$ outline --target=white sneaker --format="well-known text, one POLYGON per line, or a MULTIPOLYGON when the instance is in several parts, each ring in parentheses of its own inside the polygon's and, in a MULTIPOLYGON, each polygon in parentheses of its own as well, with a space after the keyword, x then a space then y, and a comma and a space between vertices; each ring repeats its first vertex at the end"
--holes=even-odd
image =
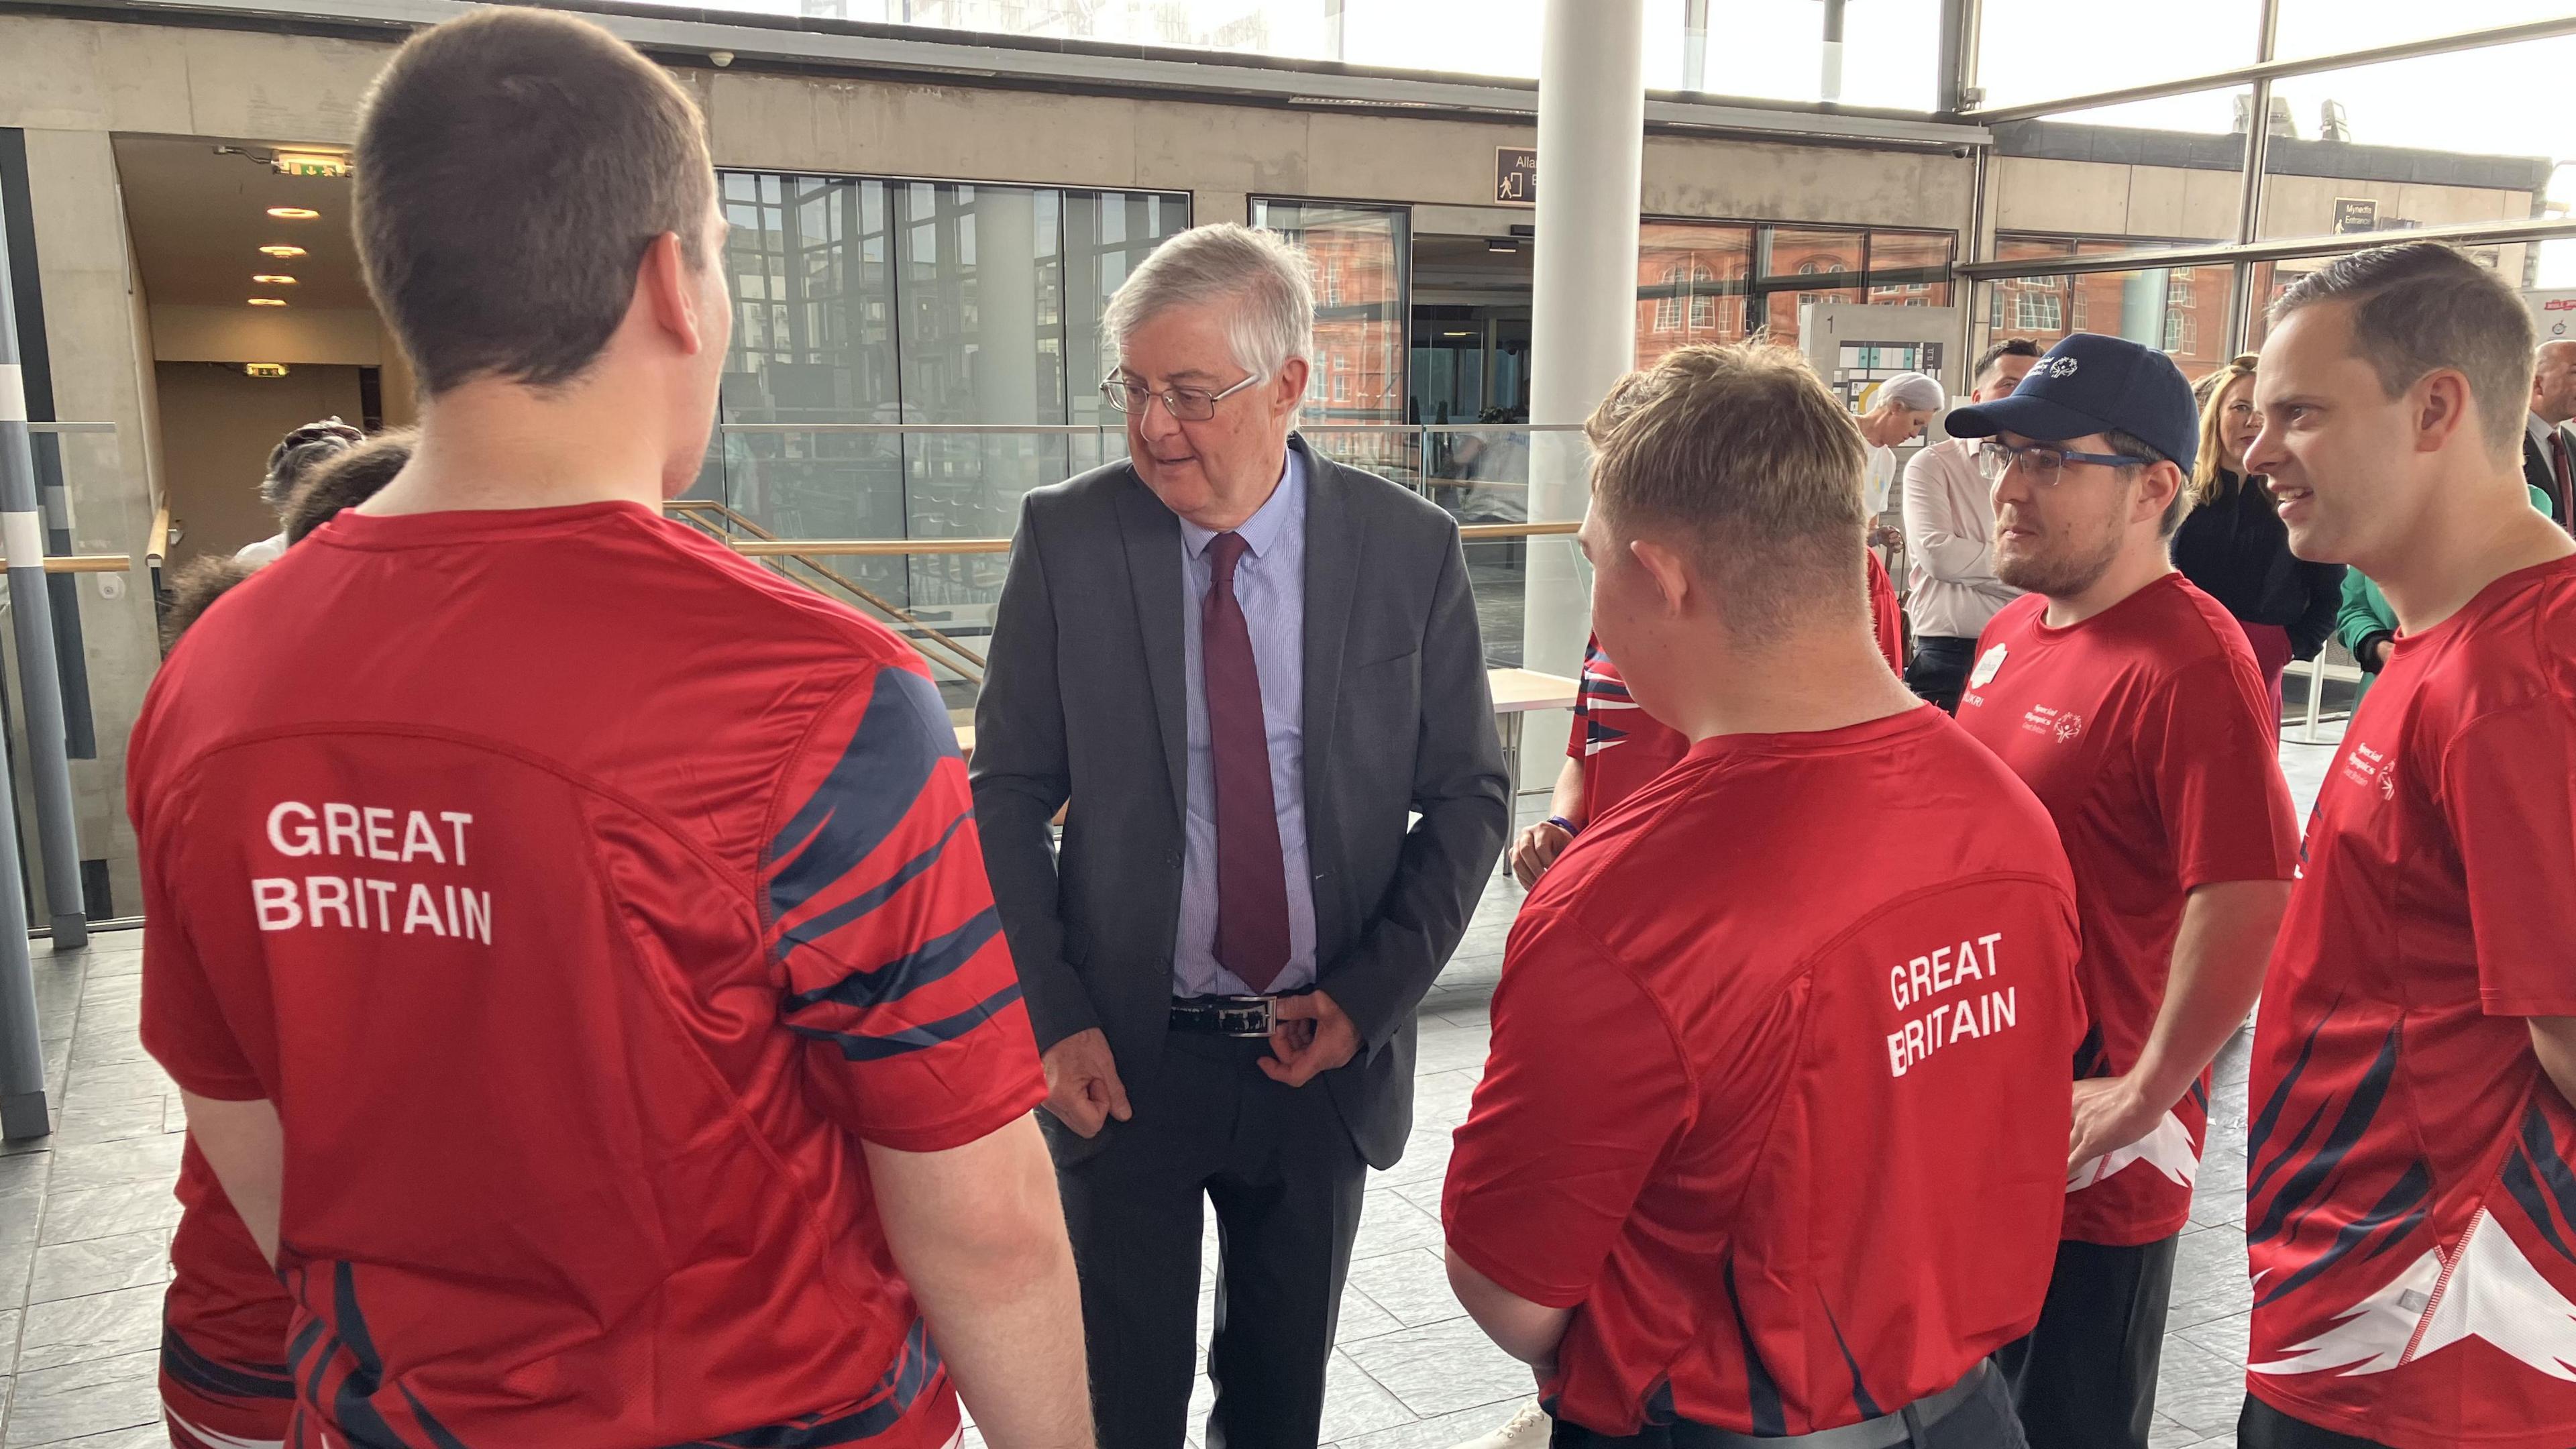
POLYGON ((1510 1420, 1494 1432, 1459 1444, 1453 1449, 1545 1449, 1552 1432, 1552 1421, 1533 1398, 1524 1403, 1510 1420))

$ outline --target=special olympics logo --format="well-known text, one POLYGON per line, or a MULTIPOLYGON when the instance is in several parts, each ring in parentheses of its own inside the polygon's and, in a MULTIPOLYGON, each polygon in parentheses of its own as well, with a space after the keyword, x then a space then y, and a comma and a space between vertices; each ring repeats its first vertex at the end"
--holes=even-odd
POLYGON ((2396 788, 2395 781, 2396 761, 2392 758, 2383 764, 2378 773, 2378 783, 2383 800, 2393 800, 2396 788))
POLYGON ((2083 728, 2083 718, 2080 714, 2068 713, 2058 717, 2054 727, 2056 738, 2062 743, 2070 743, 2079 736, 2083 728))
POLYGON ((2079 362, 2077 358, 2070 356, 2061 356, 2048 361, 2041 370, 2049 377, 2060 379, 2074 375, 2078 370, 2079 362))

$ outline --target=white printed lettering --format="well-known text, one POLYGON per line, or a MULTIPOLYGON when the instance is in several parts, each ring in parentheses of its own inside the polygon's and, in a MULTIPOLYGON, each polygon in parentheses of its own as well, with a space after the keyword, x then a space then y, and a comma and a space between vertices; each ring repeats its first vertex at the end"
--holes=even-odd
POLYGON ((1945 947, 1936 950, 1931 959, 1931 974, 1935 993, 1945 991, 1957 983, 1950 960, 1951 948, 1945 947))
POLYGON ((468 939, 475 939, 487 946, 492 945, 492 909, 490 892, 468 889, 459 892, 463 906, 461 935, 468 939))
POLYGON ((312 926, 320 928, 324 910, 335 911, 343 928, 352 925, 347 881, 338 877, 314 876, 305 878, 307 916, 312 926))
POLYGON ((404 935, 413 934, 424 921, 432 933, 444 936, 450 934, 439 912, 437 902, 425 884, 413 883, 410 889, 403 928, 404 935))
POLYGON ((394 812, 387 807, 364 807, 363 813, 368 856, 373 859, 391 861, 398 860, 402 857, 394 850, 391 824, 394 812))
POLYGON ((297 884, 294 880, 282 878, 259 878, 252 881, 259 928, 264 931, 279 931, 297 928, 303 923, 297 884))
POLYGON ((442 864, 446 863, 446 858, 424 811, 413 810, 408 813, 400 859, 407 863, 419 854, 426 854, 430 860, 442 864))
POLYGON ((2000 995, 1990 993, 1984 1000, 1988 1010, 1987 1031, 1991 1032, 2017 1023, 2014 988, 2006 988, 2000 995))
POLYGON ((320 850, 319 835, 314 825, 316 815, 309 806, 295 801, 283 801, 272 808, 267 821, 268 836, 273 848, 285 855, 300 856, 314 854, 320 850), (301 816, 301 821, 290 833, 282 828, 285 817, 291 811, 301 816))
POLYGON ((393 926, 389 897, 400 887, 394 881, 369 879, 360 883, 365 890, 374 893, 376 898, 375 907, 376 930, 390 934, 393 926))
POLYGON ((2000 933, 1990 933, 1977 938, 1977 943, 1986 948, 1986 974, 1990 976, 1998 974, 1998 969, 1995 963, 1994 946, 2002 938, 2000 933))
POLYGON ((450 824, 454 830, 455 850, 455 864, 461 867, 467 864, 464 830, 465 826, 472 823, 474 817, 467 813, 449 811, 440 813, 440 819, 450 824))
POLYGON ((360 814, 356 807, 343 803, 326 803, 324 807, 325 828, 329 853, 335 856, 341 854, 341 842, 345 838, 348 844, 348 853, 352 855, 364 855, 361 843, 360 814))

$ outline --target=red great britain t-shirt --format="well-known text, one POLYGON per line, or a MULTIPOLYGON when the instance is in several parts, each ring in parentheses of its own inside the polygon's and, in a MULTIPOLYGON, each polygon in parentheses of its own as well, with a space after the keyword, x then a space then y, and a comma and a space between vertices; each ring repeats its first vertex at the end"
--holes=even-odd
POLYGON ((301 1400, 290 1442, 632 1449, 755 1434, 764 1444, 936 1449, 958 1431, 956 1398, 879 1227, 861 1143, 926 1152, 971 1143, 1029 1110, 1044 1094, 1033 1041, 983 872, 962 764, 937 690, 893 635, 632 504, 337 519, 211 607, 164 666, 132 739, 129 804, 140 841, 148 916, 143 1038, 183 1087, 206 1097, 273 1101, 286 1129, 280 1272, 297 1306, 282 1356, 301 1400))

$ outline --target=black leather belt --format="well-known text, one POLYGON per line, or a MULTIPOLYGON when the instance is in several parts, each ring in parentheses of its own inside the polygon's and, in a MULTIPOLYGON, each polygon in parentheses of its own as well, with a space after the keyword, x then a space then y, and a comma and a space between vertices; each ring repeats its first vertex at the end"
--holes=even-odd
POLYGON ((1172 1030, 1236 1038, 1267 1038, 1276 1024, 1275 996, 1204 996, 1173 998, 1169 1021, 1172 1030))
POLYGON ((1897 1410, 1859 1423, 1798 1435, 1772 1437, 1748 1435, 1711 1426, 1684 1424, 1672 1426, 1670 1442, 1676 1449, 1887 1449, 1913 1441, 1919 1443, 1922 1432, 1946 1418, 1976 1394, 1994 1371, 1990 1362, 1981 1361, 1950 1388, 1917 1400, 1897 1410))

